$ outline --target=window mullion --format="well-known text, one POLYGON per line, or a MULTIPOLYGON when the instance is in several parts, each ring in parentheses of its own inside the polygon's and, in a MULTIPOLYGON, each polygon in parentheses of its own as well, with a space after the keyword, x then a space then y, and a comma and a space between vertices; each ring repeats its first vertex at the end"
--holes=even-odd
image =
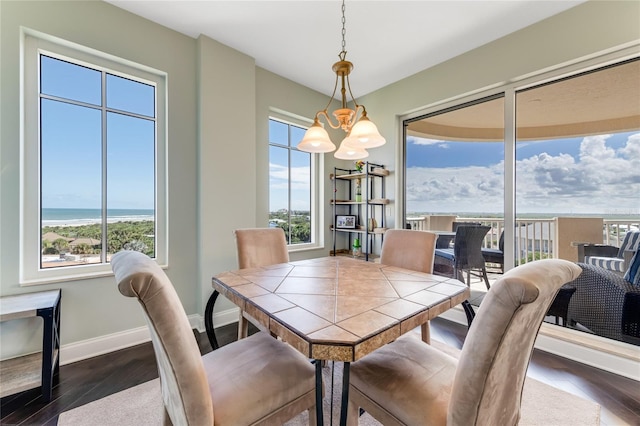
POLYGON ((102 117, 101 136, 102 157, 101 165, 102 169, 101 206, 102 211, 101 214, 102 220, 101 227, 102 231, 101 246, 101 254, 100 258, 102 263, 107 263, 107 250, 108 246, 107 235, 107 157, 107 118, 106 95, 106 72, 102 71, 102 81, 101 91, 102 95, 101 110, 102 117))
POLYGON ((287 216, 288 224, 288 244, 292 244, 292 221, 291 219, 292 215, 291 211, 292 203, 292 160, 291 137, 291 128, 290 124, 287 128, 287 144, 288 166, 288 186, 287 184, 288 192, 288 212, 287 216))

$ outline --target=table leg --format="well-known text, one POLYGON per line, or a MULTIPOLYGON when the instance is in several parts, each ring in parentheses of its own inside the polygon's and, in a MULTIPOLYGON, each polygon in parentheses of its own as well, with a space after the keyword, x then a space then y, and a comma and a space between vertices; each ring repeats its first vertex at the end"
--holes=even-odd
POLYGON ((210 344, 213 350, 220 348, 218 343, 215 335, 215 331, 213 325, 213 311, 215 303, 219 294, 218 290, 214 290, 207 303, 205 310, 205 319, 204 317, 206 331, 210 344))
POLYGON ((421 325, 421 335, 422 341, 428 344, 430 344, 430 325, 428 321, 427 322, 421 325))
POLYGON ((343 375, 342 394, 341 407, 340 422, 340 426, 347 426, 347 418, 349 395, 349 380, 350 362, 344 362, 343 367, 343 375))
POLYGON ((471 327, 472 322, 475 317, 475 312, 473 308, 468 299, 462 302, 462 306, 465 312, 467 319, 468 323, 468 327, 471 327))
POLYGON ((245 338, 248 336, 249 321, 244 317, 244 312, 240 311, 239 315, 238 330, 238 340, 245 338))
POLYGON ((323 396, 322 373, 322 364, 321 360, 315 360, 316 398, 316 415, 317 425, 320 426, 324 425, 323 416, 323 396))

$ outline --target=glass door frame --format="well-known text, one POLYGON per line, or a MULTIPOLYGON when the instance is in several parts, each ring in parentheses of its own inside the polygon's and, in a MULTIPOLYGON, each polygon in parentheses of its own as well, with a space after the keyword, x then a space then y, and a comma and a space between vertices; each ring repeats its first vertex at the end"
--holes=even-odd
MULTIPOLYGON (((397 217, 396 223, 404 223, 406 216, 406 148, 407 134, 406 129, 407 123, 420 117, 442 112, 467 104, 475 103, 493 97, 500 96, 504 97, 504 183, 504 233, 505 241, 515 241, 516 207, 516 187, 515 183, 516 173, 516 93, 542 84, 549 83, 590 71, 640 57, 637 43, 632 46, 626 46, 611 52, 577 60, 570 64, 563 64, 553 67, 515 79, 511 83, 478 90, 428 105, 411 113, 398 116, 399 124, 399 130, 396 157, 396 169, 400 171, 397 175, 396 187, 398 196, 396 213, 397 217)), ((505 272, 514 267, 515 261, 515 248, 513 244, 505 244, 504 251, 504 268, 505 272)))

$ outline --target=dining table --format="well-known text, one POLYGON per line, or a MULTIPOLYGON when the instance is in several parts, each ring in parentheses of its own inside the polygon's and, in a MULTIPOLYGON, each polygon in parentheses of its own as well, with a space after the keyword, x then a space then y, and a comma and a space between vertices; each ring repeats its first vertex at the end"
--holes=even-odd
POLYGON ((343 362, 340 425, 346 425, 350 364, 427 322, 469 298, 470 290, 465 284, 453 278, 414 271, 344 256, 330 256, 260 267, 223 272, 212 277, 213 303, 209 306, 207 331, 214 350, 218 345, 211 319, 216 297, 222 295, 252 317, 262 329, 268 330, 273 336, 281 339, 315 362, 316 376, 317 425, 323 425, 322 392, 322 361, 343 362))

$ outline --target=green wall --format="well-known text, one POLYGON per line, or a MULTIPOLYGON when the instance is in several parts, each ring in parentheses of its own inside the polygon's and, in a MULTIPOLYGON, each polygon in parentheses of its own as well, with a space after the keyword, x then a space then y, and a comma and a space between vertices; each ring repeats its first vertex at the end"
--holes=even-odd
MULTIPOLYGON (((192 39, 101 1, 1 1, 0 6, 0 89, 0 294, 5 295, 62 287, 62 344, 68 346, 123 333, 145 325, 138 305, 118 294, 113 278, 100 278, 24 288, 18 285, 19 210, 20 96, 20 27, 23 26, 167 72, 169 92, 168 154, 169 170, 169 267, 166 271, 176 287, 188 315, 201 315, 210 291, 210 279, 213 274, 236 267, 233 228, 268 225, 268 153, 267 144, 269 108, 276 108, 310 118, 326 103, 327 97, 255 66, 255 60, 206 37, 192 39)), ((386 146, 372 150, 369 160, 388 165, 394 173, 387 181, 387 196, 395 200, 398 144, 401 135, 399 116, 447 98, 516 79, 554 65, 571 61, 640 39, 640 2, 590 1, 558 15, 393 84, 359 99, 388 142, 386 146)), ((26 320, 1 324, 1 358, 34 350, 41 339, 26 320)), ((324 199, 330 199, 331 187, 327 176, 337 162, 332 155, 324 156, 324 199)), ((325 249, 292 254, 292 259, 327 255, 331 236, 325 221, 325 249)), ((219 304, 217 313, 233 307, 229 302, 219 304)), ((332 214, 327 202, 323 209, 328 221, 332 214)))

